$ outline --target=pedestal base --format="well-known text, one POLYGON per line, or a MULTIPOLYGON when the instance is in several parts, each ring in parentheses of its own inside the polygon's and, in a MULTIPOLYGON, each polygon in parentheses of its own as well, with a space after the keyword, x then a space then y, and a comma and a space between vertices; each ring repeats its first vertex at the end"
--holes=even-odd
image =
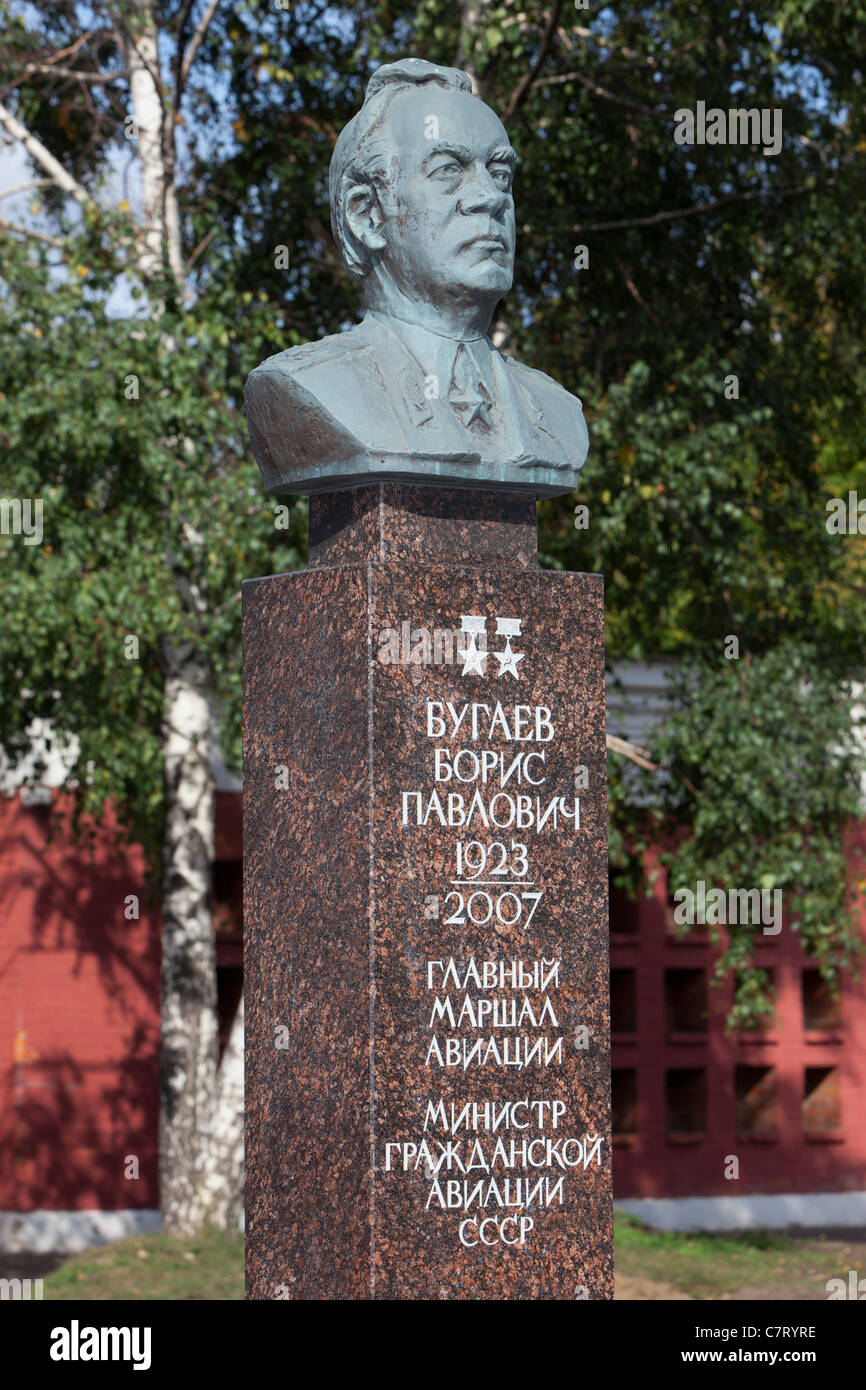
POLYGON ((532 569, 532 557, 488 567, 458 562, 451 541, 472 544, 472 527, 490 525, 491 517, 435 518, 448 534, 432 564, 413 546, 405 508, 395 560, 382 543, 383 491, 371 487, 326 539, 313 534, 310 551, 350 561, 247 583, 244 589, 244 870, 247 1132, 247 1293, 250 1298, 439 1299, 609 1299, 613 1296, 609 1064, 603 618, 601 577, 532 569))

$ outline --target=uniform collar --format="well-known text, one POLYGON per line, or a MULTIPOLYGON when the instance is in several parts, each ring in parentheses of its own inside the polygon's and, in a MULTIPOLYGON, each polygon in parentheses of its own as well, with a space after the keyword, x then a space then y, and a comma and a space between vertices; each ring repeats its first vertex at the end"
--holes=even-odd
POLYGON ((450 383, 458 350, 463 345, 471 356, 486 387, 494 394, 491 357, 495 350, 488 336, 482 335, 469 338, 453 338, 381 312, 368 311, 367 317, 391 331, 409 353, 427 373, 437 375, 442 383, 441 390, 444 395, 450 383))

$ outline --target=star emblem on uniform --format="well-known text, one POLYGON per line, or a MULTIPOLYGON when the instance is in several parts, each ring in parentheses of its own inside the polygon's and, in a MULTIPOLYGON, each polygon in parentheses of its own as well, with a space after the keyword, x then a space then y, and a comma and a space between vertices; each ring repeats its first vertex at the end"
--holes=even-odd
POLYGON ((460 343, 456 353, 447 398, 449 404, 458 415, 466 428, 478 423, 487 429, 491 428, 489 414, 494 400, 484 382, 466 344, 460 343))
MULTIPOLYGON (((463 393, 459 394, 452 391, 448 397, 449 404, 460 414, 465 426, 469 427, 478 420, 485 427, 490 428, 489 414, 492 406, 492 400, 478 394, 463 393)), ((485 389, 481 383, 481 391, 485 389)))

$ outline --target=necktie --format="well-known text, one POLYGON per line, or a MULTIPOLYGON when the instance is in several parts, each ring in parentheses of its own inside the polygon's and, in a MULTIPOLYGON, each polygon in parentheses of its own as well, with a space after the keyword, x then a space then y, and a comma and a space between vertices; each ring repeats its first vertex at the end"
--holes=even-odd
POLYGON ((493 401, 465 344, 460 342, 455 358, 447 400, 466 428, 477 424, 490 429, 489 414, 493 401))

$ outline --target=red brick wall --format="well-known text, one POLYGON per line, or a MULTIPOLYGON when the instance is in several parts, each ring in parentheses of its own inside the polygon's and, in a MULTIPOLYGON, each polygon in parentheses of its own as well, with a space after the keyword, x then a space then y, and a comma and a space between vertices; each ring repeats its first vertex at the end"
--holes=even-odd
MULTIPOLYGON (((124 919, 124 898, 133 893, 142 898, 143 863, 137 851, 125 865, 111 847, 109 820, 98 832, 93 863, 63 835, 47 843, 47 810, 26 810, 18 799, 0 804, 0 1210, 156 1208, 157 1204, 159 913, 142 905, 138 922, 124 919), (139 1180, 123 1178, 128 1155, 139 1157, 139 1180)), ((617 1113, 628 1132, 614 1142, 614 1191, 618 1198, 866 1189, 866 981, 845 981, 838 1027, 811 991, 813 1014, 829 1023, 823 1032, 803 1030, 801 974, 809 966, 786 922, 779 937, 759 936, 758 960, 773 970, 779 995, 773 1027, 756 1038, 727 1037, 723 1027, 731 990, 708 987, 714 952, 710 945, 673 942, 667 933, 668 905, 663 875, 651 900, 612 910, 612 970, 634 970, 634 1001, 626 995, 619 1019, 636 1023, 633 1033, 614 1036, 613 1068, 633 1072, 636 1090, 623 1086, 617 1113), (702 996, 693 976, 665 977, 665 970, 706 972, 707 1030, 701 1032, 702 996), (706 1117, 702 1131, 681 1129, 704 1105, 697 1081, 703 1083, 706 1117), (724 1178, 729 1154, 739 1158, 739 1180, 724 1178), (693 1031, 667 1032, 671 1020, 688 1023, 693 1031), (737 1134, 737 1114, 754 1128, 737 1134)), ((240 794, 221 794, 217 810, 217 855, 224 863, 224 902, 215 903, 225 1032, 240 984, 240 937, 231 927, 237 887, 229 864, 241 855, 240 794)))
POLYGON ((0 1210, 155 1208, 158 1204, 157 1164, 159 995, 159 917, 142 902, 143 862, 137 850, 125 865, 111 847, 110 820, 98 830, 93 861, 64 834, 47 843, 49 808, 26 809, 18 798, 0 803, 0 1210), (124 898, 138 894, 142 911, 138 921, 124 918, 124 898), (138 1180, 124 1178, 126 1156, 138 1157, 138 1180))
MULTIPOLYGON (((802 973, 811 966, 784 916, 781 934, 767 937, 756 927, 757 963, 773 971, 777 997, 775 1020, 756 1036, 727 1035, 723 1029, 733 986, 709 987, 716 950, 709 945, 673 941, 667 930, 669 915, 665 877, 661 874, 651 899, 639 899, 636 925, 611 902, 611 966, 615 988, 622 984, 621 970, 634 970, 636 1029, 631 1035, 613 1035, 612 1070, 630 1072, 619 1089, 620 1124, 633 1131, 614 1138, 614 1197, 734 1196, 749 1193, 866 1190, 866 980, 844 979, 838 1025, 828 1009, 816 1009, 813 981, 806 982, 813 1015, 826 1025, 821 1031, 804 1028, 802 973), (672 999, 680 989, 686 1012, 698 1024, 693 980, 665 975, 666 971, 700 970, 706 974, 707 1031, 669 1032, 672 999), (697 1133, 681 1131, 695 1079, 671 1074, 702 1072, 707 1119, 697 1133), (739 1178, 724 1177, 730 1154, 739 1159, 739 1178), (672 1114, 677 1117, 678 1133, 667 1133, 672 1114)), ((852 831, 852 844, 866 845, 866 826, 852 831)), ((628 994, 619 1016, 629 1019, 628 994)), ((702 1098, 695 1093, 693 1109, 699 1115, 702 1098)))

